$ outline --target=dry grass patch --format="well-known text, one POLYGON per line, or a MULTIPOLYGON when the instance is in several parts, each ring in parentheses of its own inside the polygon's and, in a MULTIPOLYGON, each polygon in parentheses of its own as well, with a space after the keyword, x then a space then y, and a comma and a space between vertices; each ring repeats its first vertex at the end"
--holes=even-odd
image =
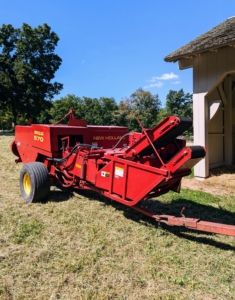
POLYGON ((210 185, 215 186, 219 186, 221 190, 222 189, 227 191, 227 193, 229 193, 234 194, 235 180, 235 165, 231 166, 218 168, 211 170, 210 171, 210 176, 207 180, 207 184, 210 185))
POLYGON ((224 167, 222 167, 210 170, 210 176, 204 180, 203 181, 199 181, 195 179, 194 180, 192 175, 190 179, 188 178, 183 178, 183 187, 191 189, 204 191, 210 193, 217 195, 229 196, 234 195, 235 179, 235 165, 232 166, 224 167))
MULTIPOLYGON (((0 160, 1 164, 0 199, 0 225, 1 229, 0 244, 0 299, 134 299, 234 299, 235 287, 234 271, 235 263, 235 238, 194 232, 176 228, 160 227, 152 220, 113 201, 104 198, 94 193, 82 192, 80 194, 52 189, 48 203, 27 204, 22 200, 19 190, 19 174, 22 164, 15 165, 14 157, 8 148, 12 137, 0 135, 0 160)), ((186 215, 212 220, 218 219, 233 223, 235 211, 234 197, 223 198, 195 191, 185 190, 179 195, 170 193, 153 201, 149 201, 144 204, 151 206, 158 212, 179 214, 182 206, 186 206, 186 215)))

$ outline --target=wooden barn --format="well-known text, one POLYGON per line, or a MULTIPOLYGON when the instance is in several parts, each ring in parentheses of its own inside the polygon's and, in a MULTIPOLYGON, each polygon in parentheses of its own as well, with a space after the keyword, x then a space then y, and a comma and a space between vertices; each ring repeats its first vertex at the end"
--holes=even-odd
POLYGON ((228 166, 235 163, 235 15, 177 50, 166 56, 164 60, 167 62, 177 62, 180 70, 189 68, 193 68, 193 113, 194 135, 194 144, 206 146, 207 154, 206 158, 196 165, 194 172, 197 179, 209 177, 209 170, 221 166, 228 166))

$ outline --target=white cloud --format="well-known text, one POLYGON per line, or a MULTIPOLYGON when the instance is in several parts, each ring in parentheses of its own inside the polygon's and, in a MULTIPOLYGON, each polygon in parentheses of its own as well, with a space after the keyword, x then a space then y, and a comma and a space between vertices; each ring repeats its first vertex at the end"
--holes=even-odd
POLYGON ((180 84, 180 81, 174 81, 176 82, 172 82, 172 84, 180 84))
POLYGON ((155 76, 153 77, 149 80, 147 81, 152 82, 156 82, 158 80, 166 80, 177 79, 180 77, 172 72, 170 73, 164 73, 163 75, 159 76, 155 76))
POLYGON ((159 82, 152 84, 149 85, 144 87, 146 89, 147 88, 151 88, 156 87, 160 88, 164 83, 159 81, 159 82))

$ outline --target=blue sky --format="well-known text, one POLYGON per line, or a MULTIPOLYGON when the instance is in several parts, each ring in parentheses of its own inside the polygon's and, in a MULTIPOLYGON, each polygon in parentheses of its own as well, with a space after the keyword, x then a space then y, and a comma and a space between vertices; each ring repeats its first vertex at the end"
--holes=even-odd
POLYGON ((53 99, 55 100, 70 94, 78 96, 97 97, 114 97, 117 102, 124 98, 129 96, 139 87, 149 90, 153 94, 158 94, 164 106, 166 96, 170 89, 177 90, 183 88, 185 92, 192 92, 192 69, 180 71, 177 63, 166 63, 163 58, 172 52, 235 14, 235 0, 167 0, 163 1, 153 0, 62 0, 0 0, 0 24, 11 24, 15 27, 21 27, 24 22, 33 27, 46 23, 61 37, 55 52, 62 58, 62 64, 55 77, 56 81, 63 83, 64 87, 61 93, 53 99))

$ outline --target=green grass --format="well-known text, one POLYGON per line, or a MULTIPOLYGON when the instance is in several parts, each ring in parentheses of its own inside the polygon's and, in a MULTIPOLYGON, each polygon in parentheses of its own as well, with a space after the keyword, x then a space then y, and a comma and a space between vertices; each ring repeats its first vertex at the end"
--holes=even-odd
POLYGON ((194 168, 191 169, 191 174, 187 176, 185 177, 187 178, 191 178, 189 179, 194 178, 194 168))
MULTIPOLYGON (((15 158, 10 152, 9 145, 12 137, 0 136, 1 185, 0 194, 0 299, 131 299, 234 299, 235 289, 234 271, 235 267, 235 238, 192 231, 183 228, 160 226, 153 220, 131 209, 93 193, 83 191, 80 194, 57 190, 53 190, 47 203, 26 204, 21 198, 19 190, 19 173, 22 165, 13 163, 15 158)), ((235 196, 221 197, 201 192, 184 189, 181 194, 169 193, 153 200, 141 203, 158 213, 164 213, 179 216, 183 206, 185 216, 216 222, 235 224, 235 196)))

